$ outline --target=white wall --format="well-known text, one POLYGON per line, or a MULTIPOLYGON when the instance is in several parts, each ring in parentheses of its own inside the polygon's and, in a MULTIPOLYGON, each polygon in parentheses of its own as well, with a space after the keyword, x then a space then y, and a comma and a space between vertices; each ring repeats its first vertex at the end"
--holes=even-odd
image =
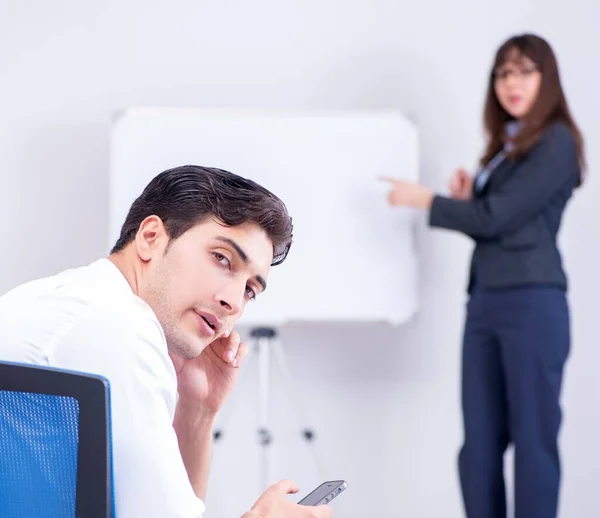
MULTIPOLYGON (((600 8, 595 0, 555 2, 505 0, 502 4, 472 0, 408 2, 387 0, 171 1, 78 2, 73 0, 5 2, 0 6, 0 125, 2 252, 0 259, 0 292, 27 279, 93 260, 106 253, 108 134, 112 114, 122 107, 134 105, 300 108, 399 108, 415 116, 421 128, 423 181, 441 190, 455 165, 473 166, 481 147, 480 117, 486 73, 497 44, 515 31, 534 30, 548 37, 557 50, 568 97, 589 144, 590 180, 568 209, 562 240, 570 278, 574 347, 568 366, 564 397, 566 422, 563 431, 564 476, 562 517, 600 516, 596 485, 600 474, 600 409, 594 402, 599 391, 596 302, 600 287, 600 247, 591 223, 600 213, 593 203, 600 193, 597 171, 600 130, 597 99, 600 8)), ((284 329, 286 349, 304 401, 320 436, 318 447, 328 477, 346 477, 350 489, 334 503, 339 517, 461 517, 462 511, 454 459, 462 437, 459 407, 459 350, 469 243, 466 238, 420 227, 422 311, 414 322, 399 331, 364 328, 284 329)), ((233 438, 216 447, 207 518, 234 516, 249 506, 257 494, 251 384, 238 390, 240 400, 230 426, 233 438)), ((295 434, 292 409, 277 393, 277 430, 272 475, 296 478, 306 492, 320 480, 295 434)))

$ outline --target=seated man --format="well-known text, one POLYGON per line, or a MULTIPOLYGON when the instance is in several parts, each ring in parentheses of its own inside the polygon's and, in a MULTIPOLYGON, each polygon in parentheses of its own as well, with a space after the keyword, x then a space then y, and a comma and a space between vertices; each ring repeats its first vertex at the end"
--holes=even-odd
MULTIPOLYGON (((111 383, 114 470, 117 517, 126 518, 200 517, 203 513, 211 453, 212 429, 216 414, 233 388, 248 348, 233 329, 248 303, 266 289, 270 267, 284 262, 292 241, 292 224, 284 204, 262 186, 225 171, 188 165, 166 171, 154 178, 130 208, 119 238, 110 255, 91 264, 19 286, 0 298, 0 360, 38 364, 104 375, 111 383)), ((244 518, 328 517, 332 514, 328 506, 308 507, 291 503, 285 494, 298 492, 293 483, 284 480, 268 489, 244 518)))

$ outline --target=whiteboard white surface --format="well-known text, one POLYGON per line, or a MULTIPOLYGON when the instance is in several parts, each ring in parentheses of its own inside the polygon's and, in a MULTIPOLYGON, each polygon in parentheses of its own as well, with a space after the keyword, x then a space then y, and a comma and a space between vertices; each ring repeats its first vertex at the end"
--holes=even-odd
POLYGON ((378 176, 387 175, 414 181, 418 179, 418 142, 416 126, 400 113, 387 112, 314 113, 234 111, 162 108, 134 108, 124 111, 115 121, 111 132, 109 246, 115 242, 130 205, 152 178, 162 171, 179 165, 190 164, 222 168, 256 181, 272 191, 287 205, 294 224, 294 243, 284 264, 271 268, 268 290, 248 306, 241 322, 249 326, 279 326, 289 322, 385 322, 399 324, 409 319, 417 309, 417 265, 413 235, 413 213, 409 210, 388 207, 386 196, 389 186, 379 181, 378 176))

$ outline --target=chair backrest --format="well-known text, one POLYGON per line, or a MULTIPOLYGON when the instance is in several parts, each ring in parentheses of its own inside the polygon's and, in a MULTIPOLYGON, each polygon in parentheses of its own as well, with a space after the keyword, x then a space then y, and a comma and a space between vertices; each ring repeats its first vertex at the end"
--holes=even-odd
POLYGON ((115 518, 113 491, 110 412, 110 385, 104 377, 59 369, 14 363, 0 362, 0 518, 56 518, 115 518))

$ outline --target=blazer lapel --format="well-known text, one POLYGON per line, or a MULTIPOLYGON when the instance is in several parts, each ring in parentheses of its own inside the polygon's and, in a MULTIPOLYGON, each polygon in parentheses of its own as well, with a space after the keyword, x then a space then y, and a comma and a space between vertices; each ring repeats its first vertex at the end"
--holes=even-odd
POLYGON ((474 197, 477 198, 484 196, 490 192, 496 191, 511 175, 511 174, 515 169, 516 165, 513 160, 506 158, 493 170, 484 186, 479 190, 474 190, 474 197))

